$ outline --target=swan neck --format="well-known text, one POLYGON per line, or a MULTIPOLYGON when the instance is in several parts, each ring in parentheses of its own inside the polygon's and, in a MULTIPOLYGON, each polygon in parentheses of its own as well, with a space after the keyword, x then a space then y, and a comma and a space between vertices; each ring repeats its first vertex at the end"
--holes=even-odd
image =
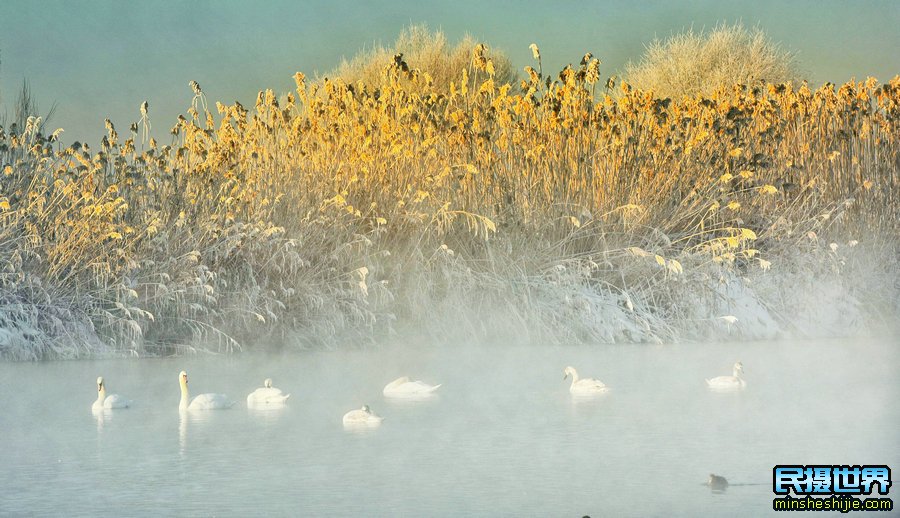
POLYGON ((106 398, 106 391, 105 386, 101 385, 98 391, 98 394, 97 403, 101 405, 103 404, 106 398))
POLYGON ((181 398, 179 407, 183 409, 183 408, 187 408, 189 400, 189 393, 187 384, 183 379, 180 380, 181 392, 181 398))

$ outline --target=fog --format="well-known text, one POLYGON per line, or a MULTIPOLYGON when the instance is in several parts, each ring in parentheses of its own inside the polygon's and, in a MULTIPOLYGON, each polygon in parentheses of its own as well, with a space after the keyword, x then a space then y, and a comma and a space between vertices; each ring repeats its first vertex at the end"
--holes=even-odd
POLYGON ((1 514, 216 515, 292 514, 297 515, 414 515, 519 514, 543 516, 697 514, 757 516, 771 511, 771 472, 775 464, 899 464, 900 456, 896 432, 900 417, 895 369, 898 361, 895 340, 873 338, 784 342, 567 346, 459 343, 452 347, 410 343, 374 348, 293 352, 289 354, 0 364, 0 423, 4 444, 0 451, 1 514), (179 413, 178 372, 189 372, 191 393, 225 392, 238 403, 229 410, 179 413), (393 401, 382 396, 383 385, 402 375, 442 385, 434 397, 419 401, 393 401), (264 411, 249 410, 244 399, 268 377, 291 397, 283 408, 264 411), (590 398, 572 398, 562 372, 568 364, 611 387, 608 393, 590 398), (133 407, 95 416, 91 411, 97 375, 103 375, 109 391, 134 399, 133 407), (729 374, 737 360, 744 362, 746 389, 732 392, 710 392, 703 379, 729 374), (364 404, 386 419, 377 429, 344 430, 341 415, 364 404), (702 484, 711 472, 726 477, 731 485, 725 492, 713 492, 702 484))

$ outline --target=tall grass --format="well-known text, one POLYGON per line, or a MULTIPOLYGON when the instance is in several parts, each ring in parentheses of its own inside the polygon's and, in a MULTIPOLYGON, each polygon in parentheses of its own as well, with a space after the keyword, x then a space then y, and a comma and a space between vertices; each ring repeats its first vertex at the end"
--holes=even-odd
POLYGON ((791 82, 799 83, 799 68, 794 54, 783 49, 769 38, 760 28, 747 29, 740 22, 732 25, 720 24, 708 32, 691 29, 674 35, 664 40, 655 40, 647 46, 641 59, 626 66, 625 79, 636 88, 652 91, 661 98, 703 95, 709 96, 718 88, 737 83, 751 85, 767 82, 777 84, 791 82))
POLYGON ((485 47, 477 45, 446 90, 399 58, 386 64, 370 83, 327 79, 311 84, 298 72, 295 91, 280 101, 273 91, 260 92, 254 108, 216 103, 210 111, 200 86, 192 82, 193 104, 161 144, 136 122, 124 136, 110 123, 98 148, 79 143, 64 147, 32 116, 21 130, 0 130, 0 356, 20 359, 109 353, 160 354, 203 349, 226 352, 260 344, 329 347, 371 343, 401 333, 422 333, 437 341, 499 335, 525 340, 664 341, 731 332, 753 335, 728 315, 742 308, 768 326, 788 324, 778 292, 738 307, 730 301, 746 298, 747 280, 789 264, 787 252, 823 240, 887 236, 883 277, 895 279, 900 111, 900 76, 881 86, 874 79, 811 91, 806 84, 728 85, 708 95, 670 101, 622 84, 622 96, 595 100, 599 63, 589 57, 549 78, 530 66, 520 92, 505 84, 485 47))
MULTIPOLYGON (((348 85, 354 85, 359 82, 375 86, 382 84, 385 68, 395 63, 395 57, 399 56, 412 74, 428 74, 435 89, 441 91, 447 91, 450 83, 457 80, 460 71, 469 67, 472 61, 472 54, 479 42, 470 36, 466 36, 455 44, 451 44, 441 30, 430 30, 427 25, 420 24, 407 26, 400 34, 392 46, 375 45, 371 48, 360 52, 350 59, 344 59, 338 67, 323 76, 332 80, 339 80, 348 85)), ((500 84, 516 82, 517 76, 508 57, 502 52, 489 49, 486 53, 495 69, 494 78, 500 84)))

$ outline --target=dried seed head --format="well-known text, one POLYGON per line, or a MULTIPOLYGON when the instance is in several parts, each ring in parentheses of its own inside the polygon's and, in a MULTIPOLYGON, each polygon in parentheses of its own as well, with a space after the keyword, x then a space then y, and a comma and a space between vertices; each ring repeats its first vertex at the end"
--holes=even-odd
POLYGON ((594 58, 589 62, 587 66, 585 78, 586 82, 593 85, 599 80, 599 66, 601 63, 599 59, 594 58))
POLYGON ((483 43, 479 43, 474 47, 473 52, 473 63, 477 69, 481 70, 485 70, 487 66, 487 59, 485 55, 487 50, 487 46, 483 43))

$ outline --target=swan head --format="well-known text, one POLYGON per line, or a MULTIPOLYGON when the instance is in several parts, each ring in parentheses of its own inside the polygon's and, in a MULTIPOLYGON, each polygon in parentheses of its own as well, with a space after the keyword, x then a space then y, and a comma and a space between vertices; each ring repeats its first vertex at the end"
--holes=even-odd
POLYGON ((739 361, 733 365, 733 368, 735 375, 744 373, 742 363, 739 361))
POLYGON ((368 414, 371 414, 371 411, 369 406, 367 405, 365 405, 360 409, 364 412, 368 414))
POLYGON ((182 386, 186 386, 188 382, 188 377, 186 372, 185 371, 181 371, 179 375, 179 379, 180 383, 182 386))
POLYGON ((272 386, 272 379, 270 378, 268 378, 264 380, 264 387, 267 388, 271 388, 272 386))
POLYGON ((97 378, 97 381, 98 391, 103 389, 104 381, 102 376, 101 376, 97 378))
POLYGON ((564 380, 568 378, 570 375, 574 377, 577 377, 577 373, 574 367, 570 366, 567 366, 564 371, 564 380))

